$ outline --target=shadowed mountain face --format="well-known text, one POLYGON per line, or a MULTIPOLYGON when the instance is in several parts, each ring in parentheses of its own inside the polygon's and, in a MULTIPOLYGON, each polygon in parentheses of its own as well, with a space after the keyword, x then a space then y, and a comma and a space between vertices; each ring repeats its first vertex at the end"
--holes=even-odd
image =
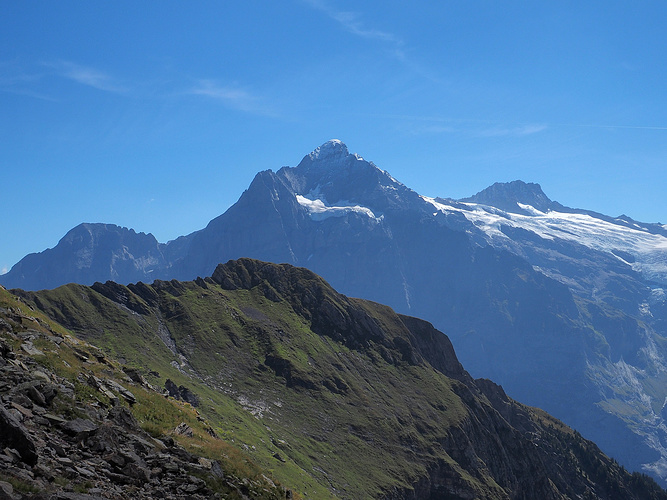
POLYGON ((529 213, 519 205, 528 205, 540 211, 545 212, 552 209, 563 208, 557 203, 552 202, 544 193, 539 184, 531 183, 525 183, 521 181, 515 181, 507 183, 496 183, 473 196, 460 201, 496 207, 507 212, 516 213, 529 213))
POLYGON ((217 266, 211 278, 182 282, 175 280, 125 286, 110 282, 89 287, 71 284, 51 291, 15 292, 37 314, 38 310, 126 363, 124 370, 142 381, 142 374, 155 386, 175 387, 197 403, 202 415, 198 420, 210 422, 218 436, 245 450, 254 462, 272 473, 273 478, 312 498, 453 499, 480 498, 486 499, 541 498, 661 499, 667 496, 650 478, 625 471, 590 442, 544 412, 515 402, 501 388, 487 379, 473 380, 460 364, 447 337, 426 321, 398 314, 386 306, 340 295, 320 277, 303 268, 242 259, 217 266))
POLYGON ((92 224, 84 223, 70 230, 60 241, 56 247, 37 254, 28 255, 12 268, 10 272, 2 277, 2 283, 8 287, 17 287, 28 289, 52 288, 70 282, 91 284, 101 276, 122 281, 148 280, 154 270, 163 268, 168 265, 157 241, 151 234, 137 233, 131 229, 123 228, 110 224, 92 224))
MULTIPOLYGON (((626 217, 615 218, 562 206, 548 198, 539 185, 517 181, 493 186, 466 200, 422 197, 371 163, 350 152, 340 141, 329 141, 305 157, 298 166, 260 172, 235 205, 198 232, 157 247, 165 261, 147 268, 145 278, 117 272, 117 276, 97 274, 95 280, 115 279, 123 283, 156 278, 188 280, 212 274, 219 262, 245 257, 306 267, 320 274, 342 293, 387 304, 399 312, 425 318, 449 335, 464 366, 475 376, 490 377, 518 400, 546 409, 597 442, 604 450, 633 470, 645 470, 661 478, 667 477, 667 441, 662 411, 667 392, 666 336, 667 232, 660 224, 643 224, 626 217)), ((28 257, 18 265, 25 280, 56 263, 57 248, 28 257)), ((116 262, 148 262, 152 253, 125 242, 112 255, 132 255, 126 261, 107 257, 105 269, 119 269, 116 262)), ((75 269, 94 269, 78 258, 61 263, 62 276, 75 276, 75 269)), ((26 288, 43 288, 23 285, 13 268, 0 282, 26 288)))

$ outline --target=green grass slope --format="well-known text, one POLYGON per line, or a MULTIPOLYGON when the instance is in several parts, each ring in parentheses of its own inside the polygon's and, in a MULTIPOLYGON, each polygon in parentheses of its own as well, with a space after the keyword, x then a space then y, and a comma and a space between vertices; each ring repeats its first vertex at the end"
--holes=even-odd
MULTIPOLYGON (((149 480, 126 469, 113 476, 108 469, 120 455, 132 456, 138 464, 151 460, 161 466, 168 460, 179 465, 166 474, 158 467, 150 471, 150 478, 162 483, 175 482, 174 487, 187 485, 187 473, 203 481, 190 498, 219 498, 242 499, 248 496, 270 500, 301 497, 270 478, 270 472, 256 464, 247 453, 213 433, 210 424, 192 405, 166 397, 130 369, 90 343, 80 339, 42 313, 0 287, 0 424, 0 498, 59 498, 61 494, 96 492, 107 498, 152 498, 159 493, 155 487, 142 487, 141 480, 149 480), (118 447, 118 422, 113 422, 113 414, 123 416, 126 409, 137 421, 121 420, 126 434, 142 447, 141 456, 118 447), (82 420, 94 427, 98 445, 92 445, 86 432, 74 436, 67 432, 68 423, 82 420), (82 474, 75 466, 85 464, 90 469, 82 474), (181 435, 174 430, 179 427, 189 430, 181 435), (213 462, 219 466, 216 473, 211 472, 213 462), (175 463, 169 454, 180 457, 175 463), (55 459, 51 452, 58 449, 55 459), (118 492, 118 484, 125 485, 118 492)), ((169 489, 163 487, 161 497, 169 489)))
MULTIPOLYGON (((485 380, 472 380, 459 363, 448 339, 426 322, 395 314, 388 306, 342 296, 309 270, 242 259, 219 266, 211 278, 124 286, 109 282, 88 287, 73 284, 49 291, 13 293, 79 337, 102 348, 107 355, 140 372, 152 385, 178 387, 176 397, 189 399, 221 440, 248 455, 251 461, 280 482, 294 487, 304 498, 498 498, 667 498, 664 492, 645 476, 630 474, 600 452, 597 447, 546 414, 511 401, 497 385, 485 380)), ((161 410, 147 409, 136 416, 142 425, 158 434, 163 430, 161 410)))

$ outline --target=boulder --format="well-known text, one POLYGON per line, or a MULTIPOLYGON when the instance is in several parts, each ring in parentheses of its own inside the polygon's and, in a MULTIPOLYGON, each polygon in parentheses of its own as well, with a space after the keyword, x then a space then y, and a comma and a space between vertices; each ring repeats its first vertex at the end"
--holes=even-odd
POLYGON ((76 418, 76 419, 66 422, 68 423, 63 424, 62 429, 68 434, 80 438, 87 437, 95 433, 98 429, 98 425, 92 421, 87 419, 76 418))
POLYGON ((177 426, 174 430, 174 433, 178 435, 183 435, 188 437, 192 437, 193 436, 193 432, 192 428, 188 425, 183 422, 177 426))
POLYGON ((14 449, 20 454, 22 461, 29 465, 34 466, 37 462, 38 458, 35 443, 26 429, 4 406, 0 405, 0 427, 2 431, 0 434, 0 445, 9 447, 14 449))

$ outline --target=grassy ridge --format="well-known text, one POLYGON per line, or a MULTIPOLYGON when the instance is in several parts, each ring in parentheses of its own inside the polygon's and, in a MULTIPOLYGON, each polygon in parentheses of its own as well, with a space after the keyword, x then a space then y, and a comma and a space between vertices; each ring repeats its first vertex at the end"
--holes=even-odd
MULTIPOLYGON (((370 348, 362 353, 312 331, 308 321, 296 314, 288 301, 271 302, 260 289, 229 291, 209 282, 205 288, 193 282, 176 285, 158 285, 159 308, 149 315, 140 316, 125 305, 125 298, 115 302, 93 289, 73 285, 41 293, 34 303, 67 325, 80 336, 144 371, 148 380, 158 385, 168 378, 195 391, 202 400, 200 411, 210 420, 216 433, 245 450, 255 461, 310 497, 325 498, 333 492, 349 497, 378 496, 389 487, 406 488, 428 470, 428 462, 446 454, 436 443, 445 437, 447 428, 465 413, 451 386, 453 382, 426 365, 392 364, 383 358, 401 359, 400 353, 370 348), (179 349, 175 355, 158 337, 158 316, 179 349), (78 307, 79 311, 69 323, 65 316, 78 307)), ((406 329, 389 308, 365 302, 364 307, 380 318, 383 326, 403 327, 399 334, 407 335, 406 329)), ((124 287, 114 286, 115 291, 133 299, 135 308, 151 306, 124 287)), ((155 419, 148 414, 138 417, 152 426, 155 419)))
MULTIPOLYGON (((320 278, 306 270, 242 259, 219 267, 211 278, 189 282, 159 282, 126 286, 109 283, 85 287, 70 285, 50 291, 16 293, 78 335, 143 373, 152 384, 162 387, 168 379, 198 395, 198 411, 223 441, 246 454, 255 465, 308 498, 389 498, 452 497, 507 498, 515 496, 563 498, 575 494, 595 493, 599 498, 614 498, 611 487, 591 481, 593 472, 633 499, 631 476, 571 431, 545 415, 511 401, 492 382, 474 381, 460 367, 448 340, 423 321, 398 316, 388 307, 339 295, 320 278), (576 445, 579 454, 566 452, 576 445)), ((148 407, 137 416, 153 432, 160 433, 160 416, 148 407)), ((661 490, 647 480, 648 488, 659 499, 661 490)), ((193 441, 189 446, 205 446, 193 441)))

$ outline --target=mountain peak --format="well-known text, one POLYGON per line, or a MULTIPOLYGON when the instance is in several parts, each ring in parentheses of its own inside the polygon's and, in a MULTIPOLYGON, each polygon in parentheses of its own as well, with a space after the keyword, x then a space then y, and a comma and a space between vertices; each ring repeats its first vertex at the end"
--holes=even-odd
POLYGON ((420 201, 417 194, 404 186, 385 171, 355 153, 349 153, 347 146, 340 140, 334 139, 326 142, 304 157, 296 167, 283 167, 275 174, 293 193, 312 201, 319 200, 326 207, 337 207, 345 209, 338 213, 350 213, 346 208, 359 207, 364 214, 368 208, 372 213, 382 214, 391 207, 395 208, 420 201))
POLYGON ((348 156, 349 152, 347 146, 341 141, 337 139, 332 139, 318 147, 308 155, 311 160, 326 160, 344 158, 348 156))
POLYGON ((529 183, 519 180, 503 183, 495 183, 489 187, 468 198, 465 198, 460 201, 477 203, 492 206, 513 213, 524 213, 525 211, 520 205, 529 205, 538 210, 545 211, 551 209, 554 204, 545 194, 539 184, 535 183, 529 183))

